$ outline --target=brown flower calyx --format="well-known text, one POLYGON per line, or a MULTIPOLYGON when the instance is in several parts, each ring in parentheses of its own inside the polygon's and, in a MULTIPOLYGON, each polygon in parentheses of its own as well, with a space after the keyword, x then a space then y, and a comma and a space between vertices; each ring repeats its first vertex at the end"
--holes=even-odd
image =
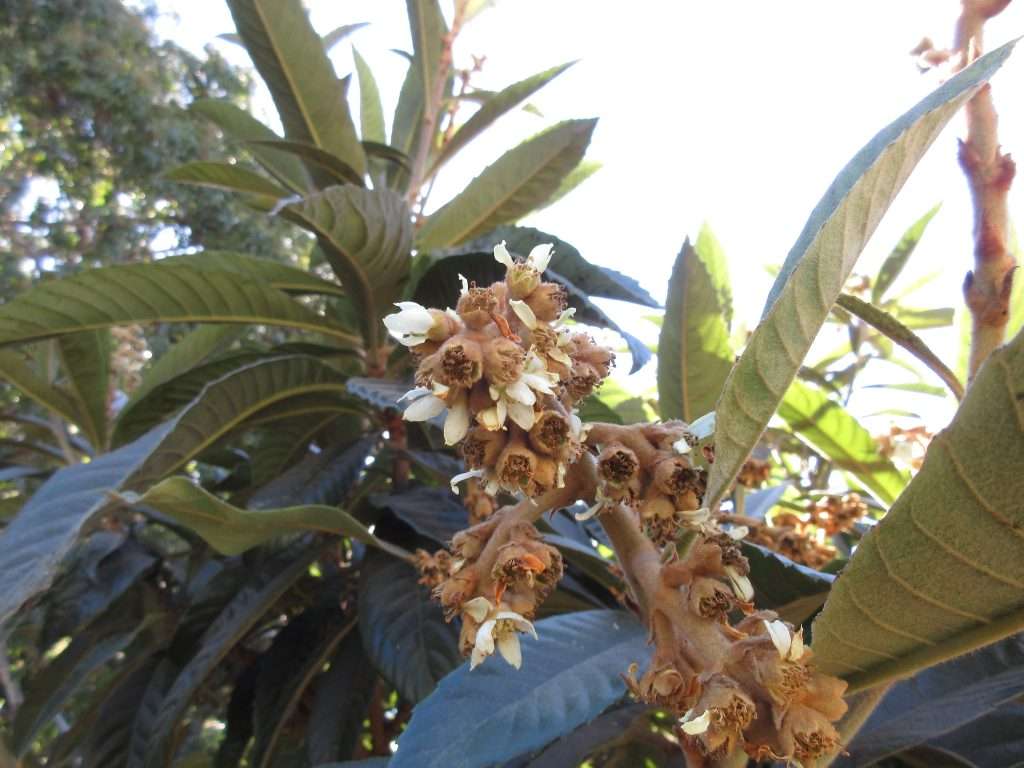
POLYGON ((422 549, 417 549, 414 554, 414 565, 420 573, 419 583, 433 590, 449 578, 453 560, 447 550, 439 550, 432 554, 422 549))
POLYGON ((481 379, 483 372, 483 354, 480 343, 461 336, 456 336, 447 340, 433 357, 432 381, 436 381, 449 387, 468 389, 481 379))
POLYGON ((497 507, 497 502, 494 496, 486 492, 478 479, 471 479, 467 484, 463 504, 467 510, 470 524, 475 525, 486 520, 492 516, 497 507))
POLYGON ((757 459, 749 458, 742 466, 736 480, 738 484, 750 489, 756 489, 761 487, 770 477, 770 462, 757 459))

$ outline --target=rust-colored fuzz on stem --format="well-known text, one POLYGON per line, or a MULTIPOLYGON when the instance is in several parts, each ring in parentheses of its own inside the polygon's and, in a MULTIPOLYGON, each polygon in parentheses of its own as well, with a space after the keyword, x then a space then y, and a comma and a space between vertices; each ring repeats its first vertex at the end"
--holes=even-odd
POLYGON ((633 696, 676 714, 680 746, 689 766, 705 766, 740 748, 757 759, 809 760, 835 750, 839 736, 831 724, 844 713, 843 682, 817 673, 799 632, 769 612, 755 612, 749 565, 738 544, 747 529, 714 516, 702 506, 707 474, 692 458, 697 439, 681 421, 636 425, 582 424, 573 407, 607 376, 614 356, 588 336, 563 327, 564 291, 542 279, 551 247, 538 245, 526 260, 515 261, 501 244, 494 257, 507 268, 505 280, 483 289, 465 283, 456 311, 441 313, 408 302, 384 321, 389 330, 421 357, 406 419, 425 420, 446 413, 444 433, 448 445, 459 445, 470 469, 451 482, 472 481, 466 500, 478 523, 454 536, 449 551, 416 554, 422 581, 442 604, 447 620, 462 617, 460 646, 473 668, 497 651, 516 668, 522 663, 518 634, 536 632, 531 621, 563 575, 560 552, 545 542, 533 524, 542 514, 584 500, 590 507, 579 519, 596 515, 608 534, 629 590, 625 604, 637 607, 650 632, 654 655, 643 671, 638 660, 624 677, 633 696), (520 495, 520 502, 496 510, 484 500, 500 490, 520 495))
MULTIPOLYGON (((959 161, 970 186, 974 213, 974 268, 967 273, 963 286, 965 302, 971 314, 972 328, 969 375, 972 379, 989 354, 1004 342, 1016 262, 1009 248, 1008 193, 1015 174, 1015 163, 1009 155, 1002 152, 998 140, 998 117, 994 106, 991 87, 986 83, 966 105, 967 138, 959 143, 959 161)), ((955 44, 958 68, 965 67, 981 54, 984 23, 1007 7, 1010 0, 962 0, 962 12, 957 24, 955 44)))

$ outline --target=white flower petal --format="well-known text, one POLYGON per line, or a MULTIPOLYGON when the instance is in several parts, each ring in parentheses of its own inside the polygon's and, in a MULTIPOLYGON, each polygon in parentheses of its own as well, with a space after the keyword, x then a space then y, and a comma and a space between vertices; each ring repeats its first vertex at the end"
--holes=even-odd
POLYGON ((434 319, 429 310, 416 302, 407 301, 394 304, 400 308, 401 312, 388 315, 384 318, 384 323, 389 329, 416 333, 426 333, 434 324, 434 319))
POLYGON ((536 329, 538 322, 535 314, 530 306, 524 300, 510 300, 510 305, 514 312, 527 328, 531 330, 536 329))
POLYGON ((688 441, 684 438, 683 438, 673 443, 672 448, 677 454, 684 455, 691 453, 692 448, 688 441))
POLYGON ((703 440, 713 435, 716 427, 716 413, 713 411, 699 418, 688 426, 688 431, 695 436, 699 440, 703 440))
POLYGON ((547 352, 548 357, 566 366, 571 367, 572 365, 572 361, 568 354, 566 354, 561 348, 555 348, 547 352))
POLYGON ((730 538, 736 541, 739 541, 745 538, 749 533, 749 528, 746 526, 735 526, 729 530, 729 534, 730 538))
POLYGON ((487 657, 487 654, 485 654, 476 647, 474 647, 471 653, 470 664, 470 669, 471 671, 481 664, 487 657))
POLYGON ((552 254, 552 244, 541 244, 533 248, 528 258, 528 263, 539 272, 544 272, 548 267, 552 254))
POLYGON ((469 289, 469 285, 468 281, 466 277, 460 273, 458 276, 460 283, 460 295, 464 295, 468 293, 469 289))
POLYGON ((489 600, 483 597, 476 597, 464 603, 462 607, 463 612, 469 615, 478 623, 483 622, 484 620, 491 611, 493 607, 489 600))
POLYGON ((504 422, 498 418, 498 410, 496 406, 481 411, 477 414, 476 418, 479 424, 489 431, 497 431, 501 429, 504 422))
POLYGON ((603 506, 604 502, 603 501, 599 501, 581 513, 575 513, 574 516, 577 521, 584 521, 593 517, 599 513, 603 506))
POLYGON ((431 390, 423 387, 417 387, 411 390, 410 390, 400 397, 396 402, 402 402, 408 399, 418 399, 423 396, 431 394, 431 390))
POLYGON ((501 635, 498 639, 497 644, 499 652, 510 665, 517 669, 521 668, 522 660, 520 642, 517 634, 513 632, 509 632, 501 635))
POLYGON ((500 398, 496 404, 496 417, 499 428, 503 428, 508 415, 508 408, 506 398, 500 398))
POLYGON ((493 634, 496 624, 495 619, 487 619, 478 629, 475 639, 475 648, 479 650, 486 655, 493 653, 495 647, 493 634))
POLYGON ((790 660, 797 661, 804 656, 805 648, 802 636, 802 629, 793 634, 790 649, 788 656, 790 660))
POLYGON ((762 620, 765 626, 769 635, 781 658, 786 659, 790 653, 792 642, 792 638, 788 627, 781 621, 776 620, 774 621, 762 620))
POLYGON ((574 317, 576 311, 576 307, 569 307, 561 312, 554 324, 555 327, 559 327, 574 317))
POLYGON ((439 415, 445 411, 446 407, 445 401, 432 395, 427 395, 416 400, 407 407, 403 415, 404 420, 416 422, 426 421, 439 415))
POLYGON ((493 252, 495 260, 499 263, 510 269, 514 266, 514 262, 506 246, 506 242, 503 241, 494 247, 493 252))
POLYGON ((444 435, 446 445, 455 445, 463 439, 468 431, 470 423, 470 413, 467 392, 461 392, 455 402, 449 410, 444 425, 444 435))
POLYGON ((523 376, 505 387, 505 392, 506 396, 509 400, 532 406, 536 401, 536 396, 523 376))
POLYGON ((751 602, 754 597, 754 593, 752 585, 748 578, 737 571, 731 566, 725 566, 726 573, 731 583, 732 588, 736 596, 744 602, 751 602))
POLYGON ((481 468, 467 471, 453 476, 450 480, 450 485, 452 492, 459 495, 458 484, 472 478, 480 478, 484 476, 485 470, 481 468))
POLYGON ((532 405, 528 405, 512 401, 508 403, 508 417, 516 424, 524 430, 530 430, 534 424, 536 415, 532 405))
POLYGON ((701 716, 693 719, 689 719, 692 713, 692 709, 684 718, 682 725, 683 731, 689 735, 698 735, 707 731, 710 725, 710 710, 706 710, 701 716))

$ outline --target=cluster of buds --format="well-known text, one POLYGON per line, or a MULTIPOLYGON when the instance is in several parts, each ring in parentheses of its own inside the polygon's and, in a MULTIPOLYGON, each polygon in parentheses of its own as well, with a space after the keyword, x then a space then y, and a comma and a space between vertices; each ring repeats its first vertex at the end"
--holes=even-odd
POLYGON ((761 487, 770 477, 771 464, 767 461, 758 459, 751 458, 746 461, 741 468, 736 480, 737 483, 749 489, 756 489, 761 487))
POLYGON ((408 421, 423 421, 445 414, 444 432, 447 445, 460 445, 470 471, 453 479, 453 484, 472 477, 481 478, 488 494, 502 490, 534 496, 563 485, 567 466, 579 456, 583 427, 572 406, 592 392, 608 374, 615 356, 584 333, 574 332, 566 325, 574 311, 566 308, 566 292, 562 286, 541 280, 551 257, 551 245, 537 246, 523 263, 514 261, 503 243, 494 248, 495 259, 506 267, 506 279, 483 288, 464 280, 457 308, 440 311, 409 302, 397 304, 401 311, 384 318, 390 333, 417 355, 416 388, 404 396, 412 401, 403 414, 408 421))
POLYGON ((822 530, 829 536, 844 532, 850 531, 856 522, 865 517, 868 512, 868 507, 859 494, 853 492, 842 495, 828 495, 820 498, 811 504, 808 510, 809 523, 822 530))
POLYGON ((586 519, 598 514, 610 504, 622 504, 635 510, 644 533, 660 547, 675 541, 684 529, 699 529, 708 523, 709 513, 700 506, 706 486, 706 471, 692 464, 689 457, 697 438, 682 421, 662 423, 621 427, 609 425, 594 425, 588 432, 588 441, 601 447, 597 462, 598 486, 594 504, 584 513, 577 515, 578 519, 586 519))
POLYGON ((773 516, 771 524, 757 523, 749 527, 748 540, 780 554, 793 561, 815 569, 821 569, 835 558, 836 550, 829 544, 824 530, 809 524, 797 514, 787 512, 773 516))
POLYGON ((894 425, 890 429, 890 433, 877 438, 882 453, 891 459, 899 465, 916 471, 921 468, 926 453, 933 436, 923 425, 904 429, 894 425))
POLYGON ((770 611, 754 611, 748 599, 749 581, 746 586, 736 585, 735 572, 746 564, 735 541, 725 535, 703 535, 685 559, 667 564, 660 571, 655 604, 651 611, 651 629, 655 650, 648 672, 638 678, 635 664, 625 680, 635 698, 669 710, 679 718, 677 729, 680 742, 692 765, 706 765, 741 747, 754 759, 813 759, 834 750, 840 741, 833 724, 845 711, 845 683, 814 671, 811 651, 804 646, 801 634, 770 611), (736 625, 729 624, 729 614, 737 608, 746 615, 736 625))

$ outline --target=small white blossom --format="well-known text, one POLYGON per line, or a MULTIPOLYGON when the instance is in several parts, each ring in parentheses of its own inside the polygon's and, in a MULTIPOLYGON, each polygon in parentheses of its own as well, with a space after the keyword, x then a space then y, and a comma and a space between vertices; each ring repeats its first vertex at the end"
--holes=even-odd
POLYGON ((692 709, 683 716, 682 729, 687 735, 698 735, 706 732, 710 725, 710 710, 706 710, 701 716, 694 718, 692 709))
POLYGON ((732 566, 726 565, 724 569, 729 580, 734 593, 738 599, 748 603, 753 601, 754 597, 754 592, 753 587, 749 579, 745 576, 741 574, 732 566))
POLYGON ((427 342, 427 332, 434 326, 434 319, 428 309, 415 302, 407 301, 395 303, 395 306, 399 307, 400 312, 390 314, 384 317, 383 321, 391 336, 406 346, 415 346, 427 342))
POLYGON ((555 394, 551 386, 557 382, 557 374, 548 372, 544 363, 536 354, 531 353, 527 358, 524 372, 519 378, 505 386, 489 386, 489 393, 494 405, 477 413, 477 421, 489 431, 497 431, 504 427, 507 417, 523 429, 528 430, 532 427, 535 419, 535 412, 533 407, 537 400, 535 392, 550 395, 555 394))
POLYGON ((770 621, 762 620, 773 643, 782 659, 792 661, 797 661, 803 656, 805 651, 802 636, 802 630, 792 634, 786 624, 779 620, 770 621))
POLYGON ((530 633, 536 640, 537 636, 534 625, 518 613, 500 609, 485 598, 478 597, 466 602, 463 606, 463 611, 479 624, 469 666, 471 670, 481 663, 497 649, 509 664, 517 669, 521 667, 522 659, 518 633, 530 633))
POLYGON ((447 409, 447 414, 444 424, 444 433, 446 445, 454 445, 463 439, 468 431, 470 420, 468 394, 467 390, 458 390, 452 395, 448 387, 435 383, 432 390, 417 388, 405 394, 400 400, 415 397, 402 416, 407 421, 420 422, 429 420, 441 414, 447 409))
MULTIPOLYGON (((552 244, 541 244, 533 248, 526 261, 525 264, 540 273, 543 273, 549 265, 552 254, 552 244)), ((496 261, 509 269, 514 267, 515 263, 507 249, 505 241, 503 241, 494 247, 494 257, 496 261)))

